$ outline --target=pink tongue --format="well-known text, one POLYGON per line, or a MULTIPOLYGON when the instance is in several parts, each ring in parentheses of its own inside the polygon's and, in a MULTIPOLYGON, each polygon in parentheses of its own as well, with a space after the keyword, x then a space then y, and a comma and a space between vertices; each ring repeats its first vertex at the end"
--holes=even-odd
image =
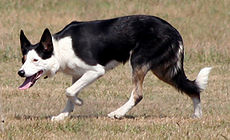
POLYGON ((32 82, 34 78, 34 74, 33 76, 27 77, 24 82, 19 88, 20 90, 24 90, 30 87, 33 83, 34 82, 32 82))

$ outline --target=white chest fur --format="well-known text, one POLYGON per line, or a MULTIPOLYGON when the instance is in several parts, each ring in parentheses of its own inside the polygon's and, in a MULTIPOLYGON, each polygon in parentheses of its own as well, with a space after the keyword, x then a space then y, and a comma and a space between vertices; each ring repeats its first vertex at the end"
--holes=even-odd
MULTIPOLYGON (((58 61, 60 66, 59 71, 63 71, 62 72, 70 75, 74 75, 78 76, 82 75, 87 71, 96 69, 97 65, 96 66, 92 66, 85 63, 85 62, 75 55, 74 51, 72 47, 72 41, 71 37, 65 37, 65 38, 58 40, 58 41, 53 38, 54 50, 54 55, 58 61)), ((118 65, 120 63, 116 61, 111 61, 104 67, 105 71, 112 69, 118 65)))

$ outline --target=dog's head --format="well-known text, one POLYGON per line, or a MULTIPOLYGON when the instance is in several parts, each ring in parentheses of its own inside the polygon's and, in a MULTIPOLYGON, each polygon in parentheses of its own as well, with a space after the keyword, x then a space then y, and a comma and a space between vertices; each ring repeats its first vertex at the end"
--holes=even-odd
POLYGON ((22 60, 22 66, 18 72, 18 76, 19 75, 26 78, 24 82, 19 88, 20 89, 25 89, 29 88, 34 85, 35 82, 43 75, 47 75, 49 76, 53 74, 51 73, 55 73, 53 69, 56 65, 55 64, 56 62, 54 57, 53 56, 54 51, 53 46, 52 37, 49 30, 45 29, 39 43, 38 43, 34 45, 30 43, 30 42, 26 37, 23 31, 21 29, 20 35, 20 39, 22 55, 23 55, 22 60))

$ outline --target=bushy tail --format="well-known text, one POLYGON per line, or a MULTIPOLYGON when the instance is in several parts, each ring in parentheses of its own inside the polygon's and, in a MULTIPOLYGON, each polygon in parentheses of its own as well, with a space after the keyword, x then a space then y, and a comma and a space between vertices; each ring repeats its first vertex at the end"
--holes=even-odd
POLYGON ((194 96, 199 96, 200 92, 204 90, 206 88, 208 81, 208 76, 211 70, 211 67, 207 67, 202 69, 201 70, 198 75, 196 79, 197 80, 192 81, 188 79, 187 78, 183 70, 179 71, 173 78, 173 83, 172 83, 176 88, 185 93, 189 96, 191 97, 194 96))
POLYGON ((210 72, 212 68, 210 67, 206 67, 202 69, 201 70, 198 75, 195 81, 195 82, 199 87, 202 92, 206 87, 208 82, 208 77, 210 72))

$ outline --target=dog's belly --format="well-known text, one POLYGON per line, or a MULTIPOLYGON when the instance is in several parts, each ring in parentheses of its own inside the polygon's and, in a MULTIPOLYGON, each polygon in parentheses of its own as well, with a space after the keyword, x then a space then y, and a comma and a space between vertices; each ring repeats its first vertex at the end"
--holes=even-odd
POLYGON ((65 67, 65 69, 62 69, 62 72, 68 75, 74 76, 78 76, 76 77, 83 75, 85 72, 85 70, 79 67, 69 68, 70 67, 65 67))
POLYGON ((111 61, 105 65, 105 69, 106 71, 110 70, 114 68, 120 64, 121 64, 121 63, 115 60, 113 60, 111 61))
MULTIPOLYGON (((87 70, 83 68, 76 66, 72 67, 74 66, 69 67, 67 66, 63 67, 62 67, 61 71, 66 74, 68 75, 75 76, 82 76, 87 70)), ((120 64, 121 64, 120 62, 113 60, 111 61, 104 66, 105 70, 108 71, 114 68, 120 64)))

